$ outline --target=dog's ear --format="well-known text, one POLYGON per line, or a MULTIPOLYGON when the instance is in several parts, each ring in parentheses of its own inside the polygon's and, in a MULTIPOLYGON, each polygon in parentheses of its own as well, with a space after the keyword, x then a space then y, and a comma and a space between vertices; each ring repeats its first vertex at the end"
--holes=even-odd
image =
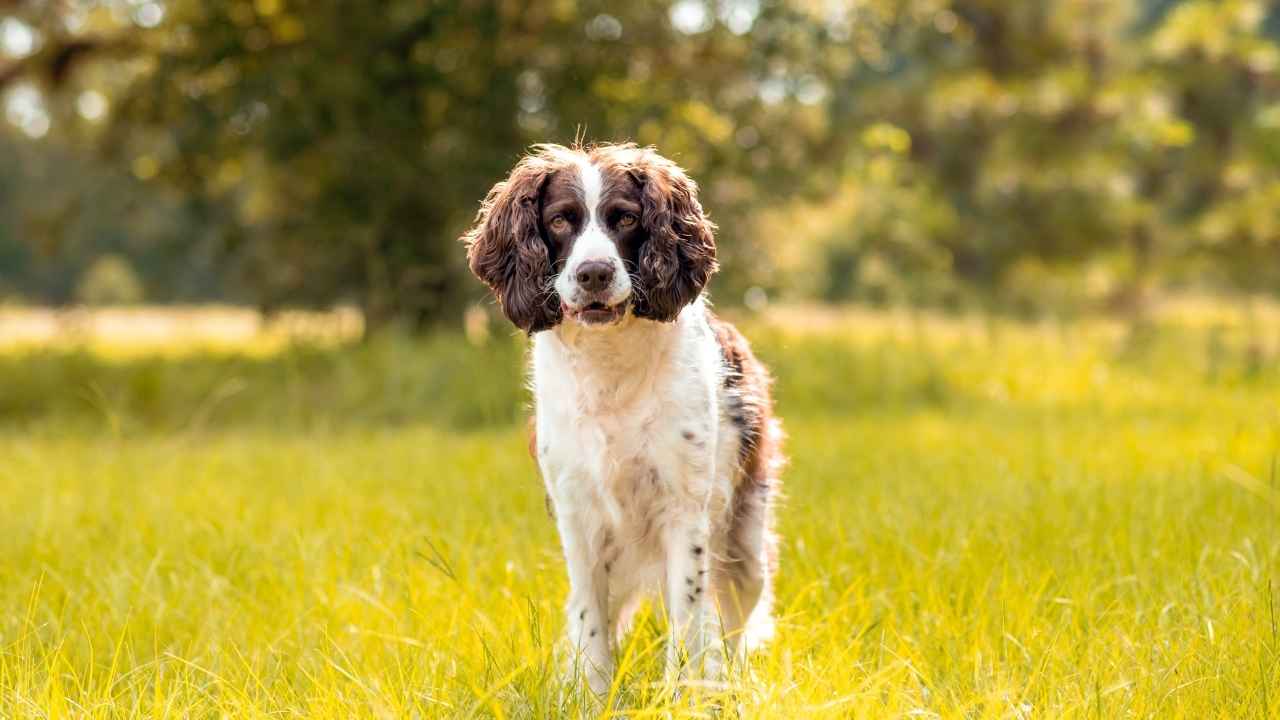
POLYGON ((483 202, 472 228, 461 237, 466 246, 471 271, 492 289, 506 317, 528 334, 553 327, 561 321, 560 301, 553 288, 552 266, 548 246, 541 235, 538 218, 540 195, 554 167, 544 155, 534 154, 521 159, 505 181, 495 184, 483 202))
POLYGON ((665 322, 674 320, 683 307, 696 300, 717 267, 714 234, 715 226, 705 214, 697 196, 697 185, 673 162, 646 148, 641 150, 629 171, 632 177, 641 187, 642 225, 648 237, 638 257, 637 278, 642 291, 637 294, 635 310, 637 316, 665 322))

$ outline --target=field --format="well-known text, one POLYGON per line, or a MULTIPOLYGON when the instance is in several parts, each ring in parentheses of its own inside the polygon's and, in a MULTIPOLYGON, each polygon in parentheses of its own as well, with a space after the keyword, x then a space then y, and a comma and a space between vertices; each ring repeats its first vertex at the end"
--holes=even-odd
POLYGON ((557 687, 554 654, 566 581, 523 431, 522 340, 500 330, 414 339, 388 335, 367 344, 247 338, 213 344, 186 337, 175 346, 48 338, 0 349, 0 717, 374 718, 620 716, 864 717, 1019 718, 1280 718, 1280 347, 1280 315, 1256 312, 1247 322, 1226 311, 1168 313, 1139 328, 1100 320, 1036 324, 909 314, 795 309, 747 319, 742 323, 777 376, 778 403, 789 433, 777 636, 724 691, 688 688, 679 700, 661 683, 662 621, 647 611, 629 641, 613 693, 603 704, 557 687))

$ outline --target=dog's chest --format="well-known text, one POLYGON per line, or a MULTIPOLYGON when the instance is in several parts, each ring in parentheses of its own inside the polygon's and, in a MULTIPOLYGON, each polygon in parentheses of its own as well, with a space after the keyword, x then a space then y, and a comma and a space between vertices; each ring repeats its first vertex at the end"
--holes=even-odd
POLYGON ((706 494, 705 479, 714 451, 717 412, 711 378, 690 368, 692 364, 665 358, 636 372, 606 373, 563 367, 552 358, 535 358, 535 390, 537 405, 539 459, 548 488, 558 505, 567 504, 576 509, 597 507, 621 535, 643 534, 652 529, 652 518, 663 514, 673 503, 687 504, 706 494))
POLYGON ((554 468, 590 485, 623 505, 678 491, 693 465, 697 465, 707 446, 700 438, 708 421, 698 416, 710 414, 669 388, 636 398, 628 404, 592 406, 589 402, 565 403, 566 407, 550 408, 547 415, 560 417, 551 423, 556 429, 548 448, 549 459, 554 468))

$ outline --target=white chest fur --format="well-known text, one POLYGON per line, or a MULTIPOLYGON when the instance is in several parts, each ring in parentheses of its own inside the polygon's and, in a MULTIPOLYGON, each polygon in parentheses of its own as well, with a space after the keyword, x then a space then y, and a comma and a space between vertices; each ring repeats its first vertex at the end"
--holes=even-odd
POLYGON ((586 541, 596 547, 611 544, 636 550, 633 560, 642 560, 644 546, 655 543, 666 519, 695 514, 714 517, 726 503, 731 489, 726 457, 720 405, 721 353, 699 302, 687 307, 675 323, 660 323, 631 319, 612 329, 586 329, 569 324, 534 337, 533 380, 537 411, 538 455, 543 477, 558 513, 577 517, 587 528, 586 541))

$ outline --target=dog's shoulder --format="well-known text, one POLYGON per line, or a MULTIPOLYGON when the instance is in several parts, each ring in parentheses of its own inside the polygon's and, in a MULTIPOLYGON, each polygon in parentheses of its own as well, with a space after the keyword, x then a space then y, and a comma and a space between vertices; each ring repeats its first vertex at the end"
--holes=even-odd
POLYGON ((706 318, 719 346, 724 366, 723 384, 726 389, 754 397, 760 402, 770 405, 769 390, 771 378, 765 366, 757 359, 746 338, 736 326, 707 310, 706 318))
POLYGON ((745 475, 761 483, 779 461, 780 430, 774 417, 771 390, 772 378, 764 364, 757 358, 744 335, 731 323, 708 312, 707 321, 718 342, 723 360, 722 393, 726 415, 737 431, 741 440, 739 455, 745 475))

